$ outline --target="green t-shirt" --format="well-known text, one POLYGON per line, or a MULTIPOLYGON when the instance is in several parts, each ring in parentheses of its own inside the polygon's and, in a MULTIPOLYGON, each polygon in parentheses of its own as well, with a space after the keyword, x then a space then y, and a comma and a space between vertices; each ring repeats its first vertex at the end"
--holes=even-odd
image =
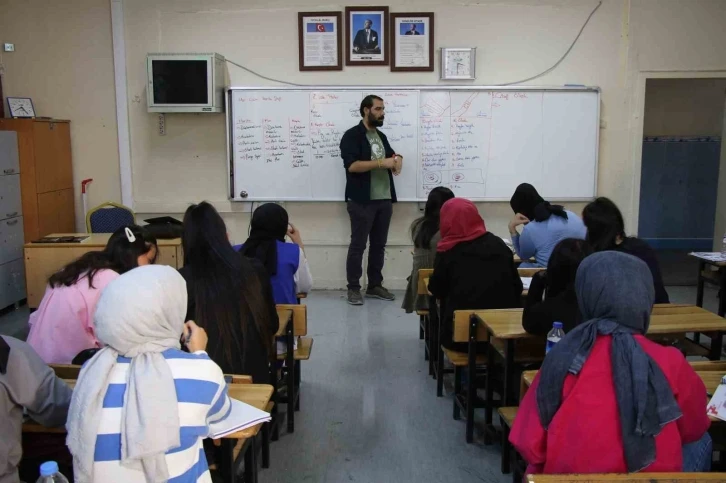
MULTIPOLYGON (((380 200, 391 199, 390 179, 388 170, 375 168, 371 172, 371 185, 370 200, 380 200)), ((371 147, 371 160, 385 159, 385 148, 376 130, 368 130, 366 135, 371 147)))

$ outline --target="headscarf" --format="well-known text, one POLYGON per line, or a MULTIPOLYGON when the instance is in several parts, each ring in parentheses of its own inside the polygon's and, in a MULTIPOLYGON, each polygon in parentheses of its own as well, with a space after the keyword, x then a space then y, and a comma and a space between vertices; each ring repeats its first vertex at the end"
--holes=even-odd
POLYGON ((441 239, 438 243, 437 248, 437 252, 444 252, 449 250, 460 243, 473 240, 487 233, 484 221, 481 217, 474 203, 469 200, 462 198, 454 198, 445 202, 440 211, 440 227, 441 239))
POLYGON ((568 220, 568 216, 562 205, 552 205, 543 199, 532 185, 527 183, 522 183, 516 189, 510 201, 510 205, 515 214, 520 213, 527 217, 531 221, 535 221, 540 222, 549 219, 552 214, 568 220))
POLYGON ((544 428, 548 427, 561 404, 564 381, 568 373, 577 375, 585 363, 598 335, 612 335, 611 363, 625 456, 628 472, 640 471, 655 461, 656 455, 655 436, 659 434, 663 426, 679 418, 682 414, 667 379, 655 361, 646 353, 632 335, 647 333, 654 297, 653 278, 645 263, 633 256, 613 251, 595 253, 586 258, 579 267, 576 279, 576 290, 579 306, 584 322, 569 333, 550 351, 543 364, 536 396, 540 419, 544 428))
POLYGON ((271 277, 277 274, 277 241, 284 242, 287 233, 289 220, 287 210, 275 203, 267 203, 258 207, 253 214, 251 222, 251 232, 240 253, 250 258, 257 258, 262 262, 271 277))
POLYGON ((180 444, 180 424, 174 379, 162 352, 171 348, 179 349, 187 305, 187 294, 185 281, 177 271, 167 266, 149 265, 136 268, 120 276, 104 288, 97 305, 94 319, 97 338, 107 345, 83 366, 73 394, 67 424, 67 443, 74 460, 75 482, 80 483, 93 482, 94 451, 103 409, 103 403, 118 356, 131 358, 121 418, 121 466, 142 470, 148 483, 167 481, 169 476, 164 453, 180 444))

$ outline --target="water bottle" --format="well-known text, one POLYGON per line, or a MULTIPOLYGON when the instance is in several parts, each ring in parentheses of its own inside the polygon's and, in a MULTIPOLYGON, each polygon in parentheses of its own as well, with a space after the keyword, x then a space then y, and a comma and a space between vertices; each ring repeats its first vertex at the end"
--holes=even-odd
POLYGON ((551 331, 547 334, 546 349, 546 354, 563 338, 565 334, 563 330, 563 326, 562 322, 554 322, 551 331))
POLYGON ((53 461, 49 461, 40 465, 40 477, 35 483, 69 483, 68 479, 60 473, 57 462, 53 461))

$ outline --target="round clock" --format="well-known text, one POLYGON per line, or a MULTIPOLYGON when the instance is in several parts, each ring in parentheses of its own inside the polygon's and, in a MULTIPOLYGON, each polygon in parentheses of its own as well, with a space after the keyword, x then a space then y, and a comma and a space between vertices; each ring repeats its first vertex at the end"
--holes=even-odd
POLYGON ((472 80, 476 77, 475 72, 476 48, 441 48, 441 74, 440 78, 443 80, 472 80))

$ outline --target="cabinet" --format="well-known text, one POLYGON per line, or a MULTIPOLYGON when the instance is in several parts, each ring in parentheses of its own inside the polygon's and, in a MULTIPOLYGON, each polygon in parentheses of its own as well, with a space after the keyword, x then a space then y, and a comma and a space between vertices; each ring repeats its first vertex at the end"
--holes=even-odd
MULTIPOLYGON (((15 173, 19 172, 24 241, 29 242, 52 233, 64 232, 69 233, 75 232, 75 212, 70 133, 70 122, 61 120, 37 119, 0 119, 0 133, 7 131, 14 131, 16 135, 16 143, 0 138, 0 152, 12 152, 14 144, 15 160, 15 168, 12 160, 3 160, 0 156, 0 174, 12 175, 11 170, 15 169, 15 173)), ((0 220, 5 216, 0 205, 0 220)))
POLYGON ((23 258, 24 232, 21 193, 21 181, 18 146, 18 137, 16 133, 11 131, 0 131, 0 309, 18 302, 26 297, 23 258))

